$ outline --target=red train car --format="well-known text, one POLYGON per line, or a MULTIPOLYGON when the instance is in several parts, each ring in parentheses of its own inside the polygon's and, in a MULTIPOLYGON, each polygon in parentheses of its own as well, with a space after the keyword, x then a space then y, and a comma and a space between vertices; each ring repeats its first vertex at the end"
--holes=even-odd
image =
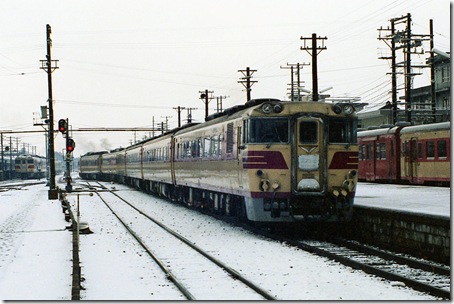
POLYGON ((359 154, 359 179, 363 181, 374 182, 387 182, 391 183, 400 179, 400 163, 399 159, 400 155, 400 148, 399 133, 402 127, 396 127, 395 126, 372 130, 362 131, 358 132, 359 154))
POLYGON ((449 185, 450 181, 450 122, 413 126, 409 125, 387 126, 377 129, 358 132, 359 156, 359 173, 358 177, 360 181, 390 183, 430 184, 439 185, 449 185))

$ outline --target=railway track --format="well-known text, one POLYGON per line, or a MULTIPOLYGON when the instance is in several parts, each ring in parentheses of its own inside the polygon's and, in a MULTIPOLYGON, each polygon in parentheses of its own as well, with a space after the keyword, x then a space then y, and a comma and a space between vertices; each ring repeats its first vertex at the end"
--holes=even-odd
POLYGON ((169 280, 173 282, 186 298, 190 300, 212 300, 215 294, 216 299, 235 300, 276 300, 276 298, 249 280, 234 269, 223 263, 159 221, 139 209, 113 191, 98 183, 99 186, 94 187, 88 183, 89 188, 94 191, 125 228, 144 249, 147 253, 159 266, 169 280), (156 239, 165 239, 164 245, 156 239), (135 215, 131 213, 131 207, 135 211, 135 215))
POLYGON ((278 232, 276 233, 271 230, 253 227, 241 222, 223 217, 224 216, 210 215, 227 222, 268 238, 279 241, 314 254, 325 257, 345 265, 385 279, 391 281, 393 286, 406 286, 418 291, 424 292, 443 299, 451 299, 450 288, 450 267, 443 265, 393 253, 355 242, 339 238, 328 241, 312 240, 305 239, 300 241, 294 235, 290 237, 285 236, 278 232))
POLYGON ((27 182, 20 182, 9 184, 4 185, 0 185, 0 192, 3 192, 13 190, 22 190, 24 187, 34 185, 43 184, 47 183, 44 181, 31 181, 27 182))
POLYGON ((393 286, 406 286, 422 292, 424 292, 443 299, 450 299, 450 268, 443 266, 395 254, 351 241, 338 239, 331 242, 314 240, 303 240, 291 239, 274 236, 268 234, 268 236, 285 242, 290 245, 312 253, 338 262, 342 264, 391 281, 393 286))

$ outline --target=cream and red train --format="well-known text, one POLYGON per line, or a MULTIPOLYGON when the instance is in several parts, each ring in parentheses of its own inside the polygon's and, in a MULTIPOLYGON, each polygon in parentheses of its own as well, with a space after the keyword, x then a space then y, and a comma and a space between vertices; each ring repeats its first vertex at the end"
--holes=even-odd
POLYGON ((46 170, 47 162, 46 158, 41 156, 35 155, 20 155, 15 158, 15 168, 16 176, 22 179, 35 179, 44 178, 46 174, 46 170))
POLYGON ((360 181, 391 183, 419 184, 449 186, 451 181, 450 160, 450 122, 428 124, 411 126, 407 124, 403 124, 395 126, 387 126, 373 130, 366 130, 358 132, 359 150, 359 177, 360 181))
POLYGON ((358 158, 357 131, 357 118, 352 104, 336 104, 320 102, 285 102, 273 99, 251 100, 244 105, 234 107, 208 117, 204 123, 188 125, 123 149, 106 152, 88 153, 80 158, 80 177, 87 179, 100 179, 120 182, 197 207, 205 208, 211 211, 235 216, 255 222, 336 221, 346 221, 351 218, 357 181, 358 158))

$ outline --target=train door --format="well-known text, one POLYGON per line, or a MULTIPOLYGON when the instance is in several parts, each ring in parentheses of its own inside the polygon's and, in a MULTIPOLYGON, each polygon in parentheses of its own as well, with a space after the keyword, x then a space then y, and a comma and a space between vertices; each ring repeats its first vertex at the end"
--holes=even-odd
POLYGON ((175 185, 176 185, 175 169, 175 165, 176 151, 177 146, 175 142, 176 142, 176 139, 172 136, 170 143, 170 164, 171 176, 172 184, 175 185))
POLYGON ((140 148, 139 165, 140 178, 143 182, 144 178, 144 148, 142 147, 140 148))
POLYGON ((292 168, 293 166, 293 189, 295 193, 316 192, 321 192, 325 190, 325 176, 324 172, 325 164, 324 157, 325 153, 324 144, 325 140, 324 131, 324 124, 321 119, 313 117, 304 116, 297 119, 296 124, 296 129, 294 141, 294 153, 292 168))
POLYGON ((409 146, 409 164, 410 172, 409 176, 412 183, 416 182, 418 178, 418 172, 417 167, 418 169, 417 154, 417 139, 415 138, 411 138, 409 146))
POLYGON ((412 183, 416 181, 417 179, 417 166, 418 164, 416 159, 417 153, 417 142, 416 138, 412 138, 408 141, 405 141, 404 144, 405 145, 404 152, 404 169, 405 179, 412 183))

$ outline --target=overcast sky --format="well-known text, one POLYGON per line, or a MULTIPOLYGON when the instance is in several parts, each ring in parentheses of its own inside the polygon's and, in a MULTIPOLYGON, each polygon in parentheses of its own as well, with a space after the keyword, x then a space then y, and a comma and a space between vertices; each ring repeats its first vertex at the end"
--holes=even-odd
MULTIPOLYGON (((309 37, 314 33, 321 37, 327 37, 324 50, 318 55, 319 89, 334 88, 326 93, 336 97, 361 97, 361 101, 372 104, 389 100, 390 63, 377 57, 389 54, 389 47, 378 39, 378 28, 390 26, 390 19, 411 13, 414 34, 429 34, 429 19, 434 19, 435 47, 444 51, 450 50, 450 0, 351 0, 347 1, 265 0, 132 0, 26 1, 0 1, 0 130, 41 130, 40 126, 33 126, 33 112, 39 112, 41 106, 48 105, 47 75, 40 67, 40 61, 46 58, 46 23, 52 26, 52 59, 59 60, 59 69, 53 73, 54 120, 68 117, 73 128, 110 127, 152 127, 153 115, 156 125, 168 117, 169 127, 177 127, 177 113, 173 108, 178 106, 195 108, 192 118, 201 122, 204 116, 204 104, 199 98, 199 91, 207 89, 214 92, 213 96, 228 96, 223 103, 223 109, 246 102, 246 95, 242 85, 237 82, 242 75, 237 71, 249 67, 256 71, 253 76, 252 98, 264 97, 286 99, 290 73, 289 69, 280 69, 288 63, 311 63, 311 55, 299 49, 303 44, 299 37, 309 37)), ((134 137, 133 133, 76 133, 72 135, 76 143, 75 155, 90 151, 127 146, 134 137)), ((44 155, 44 135, 20 135, 20 143, 28 143, 37 147, 38 154, 44 155)), ((306 66, 300 71, 304 87, 311 89, 311 66, 306 66)), ((415 87, 429 85, 429 75, 415 77, 415 87)), ((65 142, 59 134, 55 139, 56 151, 61 151, 65 142)), ((216 100, 210 102, 210 114, 216 110, 216 100)), ((423 62, 428 55, 415 56, 413 60, 423 62)), ((135 136, 139 139, 148 134, 141 132, 135 136)), ((430 50, 427 43, 423 50, 430 50)), ((187 118, 184 110, 182 118, 187 118)))

